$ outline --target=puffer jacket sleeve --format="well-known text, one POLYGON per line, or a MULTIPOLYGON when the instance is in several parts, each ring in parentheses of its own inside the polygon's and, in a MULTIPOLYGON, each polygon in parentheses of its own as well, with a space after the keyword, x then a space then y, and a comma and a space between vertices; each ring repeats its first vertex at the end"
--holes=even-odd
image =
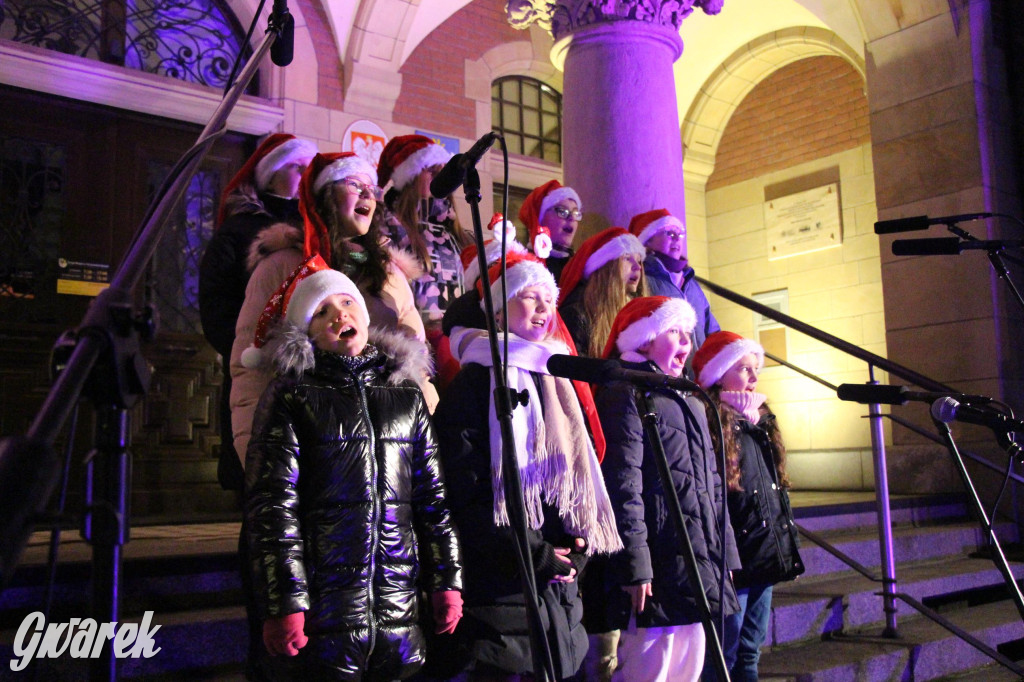
POLYGON ((413 466, 413 502, 416 525, 424 576, 422 586, 426 591, 462 590, 462 567, 459 540, 447 501, 445 481, 433 426, 424 401, 418 401, 416 416, 416 443, 413 466))
POLYGON ((253 417, 259 400, 272 377, 270 362, 265 362, 262 367, 253 369, 242 366, 241 353, 253 343, 256 325, 270 297, 287 277, 302 261, 302 253, 297 249, 288 248, 275 252, 259 262, 249 279, 243 304, 238 316, 235 330, 236 336, 231 352, 230 365, 232 384, 230 399, 234 444, 244 467, 248 444, 253 424, 253 417))
POLYGON ((653 574, 645 516, 642 469, 644 456, 643 426, 638 412, 633 388, 628 384, 620 382, 604 387, 595 398, 597 408, 605 433, 607 447, 602 470, 624 549, 610 558, 609 562, 612 580, 622 586, 652 581, 653 574))
POLYGON ((245 506, 254 590, 260 612, 264 618, 277 617, 310 609, 304 558, 302 531, 299 519, 299 451, 296 417, 304 407, 304 401, 294 392, 295 380, 278 379, 269 386, 258 406, 254 434, 247 453, 245 506))

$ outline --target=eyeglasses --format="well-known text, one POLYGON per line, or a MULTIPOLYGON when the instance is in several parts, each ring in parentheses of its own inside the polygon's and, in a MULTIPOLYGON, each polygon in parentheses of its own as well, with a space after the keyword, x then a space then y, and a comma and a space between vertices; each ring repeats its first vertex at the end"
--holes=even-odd
POLYGON ((350 194, 364 198, 372 198, 376 201, 381 201, 383 197, 383 192, 382 188, 376 185, 366 184, 352 178, 346 178, 340 181, 340 182, 350 194))
POLYGON ((558 217, 564 220, 568 220, 570 217, 578 222, 582 219, 583 215, 581 211, 577 210, 573 210, 560 206, 554 206, 552 209, 558 217))
POLYGON ((686 234, 685 229, 684 231, 670 230, 663 230, 662 234, 670 241, 680 240, 685 238, 686 234))

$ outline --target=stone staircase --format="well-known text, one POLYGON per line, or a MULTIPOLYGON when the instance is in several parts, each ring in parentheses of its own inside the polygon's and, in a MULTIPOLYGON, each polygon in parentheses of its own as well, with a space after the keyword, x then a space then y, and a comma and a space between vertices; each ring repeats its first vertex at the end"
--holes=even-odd
MULTIPOLYGON (((918 680, 1002 681, 1020 678, 905 605, 898 603, 898 640, 881 637, 884 623, 880 585, 849 569, 829 553, 805 540, 801 552, 809 571, 797 581, 776 586, 768 644, 761 660, 761 679, 771 682, 918 680)), ((125 550, 121 612, 126 620, 139 621, 146 610, 154 611, 153 623, 162 626, 155 638, 162 651, 153 658, 124 661, 120 667, 121 679, 154 681, 199 680, 244 681, 245 623, 235 557, 238 523, 136 527, 125 550)), ((900 497, 891 502, 898 587, 1012 659, 1024 659, 1024 625, 991 559, 975 556, 982 534, 959 497, 900 497)), ((879 558, 875 507, 868 494, 798 493, 793 495, 796 521, 871 570, 878 572, 879 558)), ((14 673, 9 669, 15 632, 27 613, 42 609, 47 535, 38 533, 32 540, 10 585, 0 595, 0 680, 32 680, 29 671, 14 673)), ((90 548, 72 530, 64 533, 53 619, 57 623, 88 616, 90 548)), ((36 680, 84 680, 89 677, 86 663, 65 657, 39 662, 36 680)), ((1014 537, 1014 528, 1004 525, 998 531, 1005 548, 1014 537)), ((1024 565, 1011 562, 1014 575, 1022 576, 1024 565)))
MULTIPOLYGON (((897 638, 883 637, 885 622, 880 584, 850 569, 836 557, 805 539, 801 551, 808 571, 796 581, 775 586, 768 645, 761 658, 760 672, 762 680, 799 682, 824 681, 929 680, 944 679, 1011 680, 1019 677, 897 599, 897 638)), ((897 591, 911 596, 1014 661, 1024 658, 1024 622, 1009 595, 1002 577, 992 560, 976 550, 983 545, 981 527, 970 521, 966 506, 955 497, 897 499, 891 502, 897 591)), ((880 554, 874 502, 864 502, 850 505, 798 507, 794 511, 798 525, 810 530, 876 574, 880 574, 880 554)), ((996 530, 1004 549, 1016 537, 1013 526, 1003 523, 996 530)), ((1011 569, 1019 584, 1024 568, 1011 553, 1011 569)))

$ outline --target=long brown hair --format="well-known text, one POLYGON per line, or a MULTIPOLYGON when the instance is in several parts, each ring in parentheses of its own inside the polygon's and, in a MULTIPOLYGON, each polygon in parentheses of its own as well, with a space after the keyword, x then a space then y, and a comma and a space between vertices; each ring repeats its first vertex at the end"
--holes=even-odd
POLYGON ((592 357, 601 357, 610 334, 615 317, 625 304, 633 298, 647 295, 646 279, 641 267, 636 294, 628 294, 620 273, 620 259, 616 258, 599 268, 586 280, 584 292, 584 306, 591 320, 590 336, 586 354, 592 357))
MULTIPOLYGON (((726 477, 727 489, 733 491, 741 491, 740 477, 740 444, 738 436, 740 425, 741 415, 729 405, 722 402, 720 395, 723 387, 719 384, 715 384, 708 391, 721 419, 727 470, 726 477)), ((771 442, 774 466, 777 472, 779 485, 783 488, 790 488, 791 484, 786 471, 786 449, 774 415, 766 401, 760 408, 761 417, 769 416, 771 418, 761 420, 771 442)), ((714 408, 710 405, 706 405, 709 423, 714 423, 713 415, 709 413, 714 408)), ((718 435, 715 429, 711 429, 712 440, 718 447, 718 435)))
MULTIPOLYGON (((420 228, 420 224, 426 221, 429 214, 429 206, 430 198, 420 199, 416 186, 416 182, 412 181, 402 189, 394 200, 392 211, 404 228, 414 255, 421 261, 427 273, 432 273, 432 264, 428 249, 420 228)), ((456 214, 452 211, 453 217, 444 223, 445 228, 453 237, 460 251, 470 243, 470 237, 462 227, 456 214)))
POLYGON ((388 278, 388 269, 390 257, 386 248, 382 245, 383 233, 381 225, 381 211, 375 210, 367 233, 353 238, 344 237, 340 228, 341 220, 333 190, 334 183, 328 183, 317 195, 315 209, 328 228, 331 245, 331 267, 350 276, 356 284, 365 287, 365 291, 375 296, 380 294, 388 278), (350 242, 354 242, 363 248, 366 258, 365 262, 360 262, 354 259, 350 242))

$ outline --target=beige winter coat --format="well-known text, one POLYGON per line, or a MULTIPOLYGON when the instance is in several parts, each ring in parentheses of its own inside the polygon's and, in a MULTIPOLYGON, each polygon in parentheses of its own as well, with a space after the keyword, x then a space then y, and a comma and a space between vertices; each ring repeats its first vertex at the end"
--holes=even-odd
MULTIPOLYGON (((232 382, 230 401, 234 445, 244 467, 254 413, 258 402, 274 374, 270 362, 255 370, 242 366, 240 359, 242 352, 253 343, 256 324, 270 297, 293 270, 303 261, 302 250, 303 236, 300 229, 283 223, 266 228, 252 244, 248 262, 251 273, 246 290, 245 299, 236 323, 236 333, 230 359, 232 382)), ((394 248, 388 278, 379 296, 363 292, 372 326, 401 330, 425 342, 425 333, 420 314, 415 307, 409 279, 418 276, 418 272, 409 272, 413 259, 394 248)), ((432 413, 438 399, 436 390, 425 376, 420 385, 432 413)))

